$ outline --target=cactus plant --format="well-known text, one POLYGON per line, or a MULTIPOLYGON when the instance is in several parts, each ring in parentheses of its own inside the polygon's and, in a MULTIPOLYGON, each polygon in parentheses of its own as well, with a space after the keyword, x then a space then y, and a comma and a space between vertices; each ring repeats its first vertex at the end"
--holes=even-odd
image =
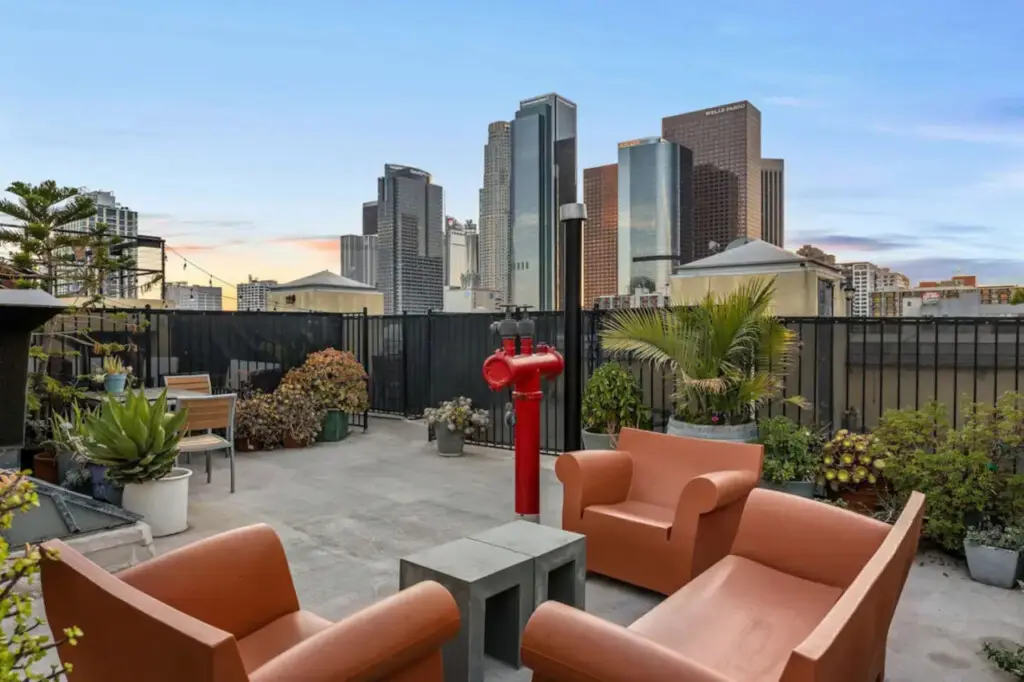
POLYGON ((178 453, 178 445, 183 434, 182 428, 187 417, 186 410, 170 413, 167 409, 166 389, 152 405, 141 390, 126 392, 124 400, 106 399, 98 412, 86 416, 83 426, 86 443, 86 455, 91 463, 108 467, 106 475, 114 484, 139 483, 160 479, 170 473, 178 453))

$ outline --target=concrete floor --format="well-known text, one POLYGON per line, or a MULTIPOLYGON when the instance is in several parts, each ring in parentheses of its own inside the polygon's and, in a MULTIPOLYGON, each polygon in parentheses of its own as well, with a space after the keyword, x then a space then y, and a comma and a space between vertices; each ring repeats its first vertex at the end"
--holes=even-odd
MULTIPOLYGON (((309 449, 240 454, 237 461, 238 493, 229 496, 226 460, 216 455, 213 482, 207 486, 199 459, 194 457, 189 532, 155 541, 160 552, 242 525, 264 521, 275 528, 284 542, 301 601, 309 609, 329 619, 340 619, 397 591, 399 557, 499 525, 513 517, 511 452, 469 447, 465 458, 439 458, 425 439, 426 427, 417 423, 372 418, 368 433, 356 432, 341 444, 321 444, 309 449)), ((925 554, 915 563, 895 617, 889 641, 887 680, 894 682, 947 682, 1005 680, 977 653, 983 641, 998 638, 1024 640, 1024 594, 988 587, 970 581, 962 565, 940 555, 925 554)), ((659 596, 594 576, 587 581, 587 609, 598 616, 626 626, 658 603, 659 596)), ((542 474, 542 523, 559 526, 562 487, 553 474, 553 459, 545 457, 542 474)), ((487 680, 529 680, 528 670, 515 671, 494 663, 487 680)))

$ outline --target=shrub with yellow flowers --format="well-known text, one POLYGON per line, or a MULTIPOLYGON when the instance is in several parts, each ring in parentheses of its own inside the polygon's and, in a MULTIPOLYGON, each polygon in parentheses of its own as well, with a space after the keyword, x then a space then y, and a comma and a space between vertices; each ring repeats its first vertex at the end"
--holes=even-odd
POLYGON ((886 465, 886 453, 882 452, 882 445, 874 435, 853 433, 846 429, 838 431, 833 439, 823 446, 822 465, 819 483, 828 486, 832 491, 855 490, 859 487, 878 484, 886 465))

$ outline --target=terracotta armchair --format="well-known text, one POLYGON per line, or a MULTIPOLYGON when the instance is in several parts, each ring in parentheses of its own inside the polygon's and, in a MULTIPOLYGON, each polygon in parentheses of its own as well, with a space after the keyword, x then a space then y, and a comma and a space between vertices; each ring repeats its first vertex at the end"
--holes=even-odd
POLYGON ((61 659, 74 665, 74 682, 272 682, 406 681, 443 682, 441 645, 459 631, 460 616, 452 596, 437 583, 420 583, 335 624, 300 609, 283 548, 275 532, 264 524, 229 531, 160 556, 113 576, 57 540, 47 545, 60 551, 60 560, 44 562, 41 578, 47 619, 55 631, 77 624, 86 633, 76 647, 61 646, 61 659))
POLYGON ((553 601, 539 606, 523 633, 522 662, 534 670, 534 682, 783 682, 880 682, 884 681, 886 643, 893 614, 916 553, 924 507, 924 496, 915 492, 893 527, 848 511, 782 493, 758 489, 749 494, 730 554, 625 629, 553 601))
POLYGON ((763 446, 757 445, 694 439, 626 428, 621 431, 617 450, 565 453, 556 460, 555 473, 564 486, 563 529, 586 535, 588 570, 665 594, 671 594, 728 553, 746 495, 759 484, 763 461, 763 446))

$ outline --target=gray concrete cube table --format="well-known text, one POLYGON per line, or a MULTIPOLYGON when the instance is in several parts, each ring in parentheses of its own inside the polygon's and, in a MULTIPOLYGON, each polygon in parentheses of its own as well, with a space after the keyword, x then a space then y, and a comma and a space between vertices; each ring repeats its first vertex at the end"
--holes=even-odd
POLYGON ((550 598, 584 611, 585 605, 586 563, 585 536, 580 534, 525 521, 515 521, 505 525, 474 535, 470 539, 489 544, 532 557, 534 580, 534 608, 550 598))
POLYGON ((425 580, 435 580, 451 592, 460 610, 461 626, 456 638, 443 647, 443 656, 446 682, 482 682, 484 674, 484 653, 518 668, 521 667, 520 652, 522 632, 534 606, 533 584, 533 562, 529 556, 493 545, 468 539, 462 539, 405 557, 400 560, 400 590, 425 580))

